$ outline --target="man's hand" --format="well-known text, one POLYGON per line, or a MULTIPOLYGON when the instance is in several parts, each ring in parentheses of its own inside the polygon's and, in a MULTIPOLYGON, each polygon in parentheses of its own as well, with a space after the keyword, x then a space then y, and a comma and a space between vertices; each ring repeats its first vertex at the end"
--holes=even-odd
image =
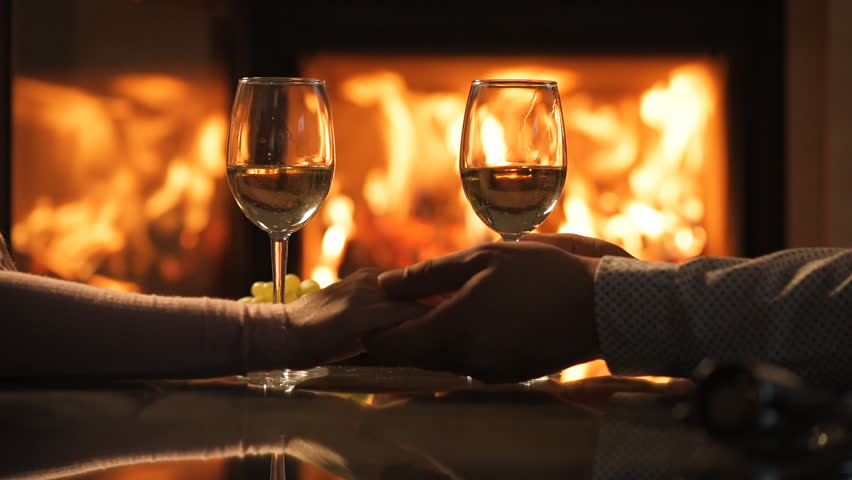
POLYGON ((364 335, 376 330, 391 327, 407 320, 421 316, 428 311, 428 307, 414 302, 403 302, 391 300, 378 286, 377 279, 380 269, 364 268, 338 282, 286 305, 289 356, 286 363, 289 368, 305 368, 350 357, 364 351, 360 341, 364 335))
POLYGON ((553 246, 537 242, 499 242, 479 246, 398 270, 389 271, 379 276, 379 283, 391 297, 403 300, 416 300, 443 294, 450 296, 423 315, 364 339, 371 356, 379 360, 470 375, 486 381, 517 381, 549 374, 571 365, 591 360, 600 356, 593 314, 593 280, 599 259, 571 254, 553 246))
POLYGON ((619 256, 632 258, 634 257, 620 247, 611 243, 596 238, 583 236, 574 234, 560 233, 549 234, 531 233, 523 236, 522 241, 530 241, 550 244, 570 253, 590 257, 619 256))

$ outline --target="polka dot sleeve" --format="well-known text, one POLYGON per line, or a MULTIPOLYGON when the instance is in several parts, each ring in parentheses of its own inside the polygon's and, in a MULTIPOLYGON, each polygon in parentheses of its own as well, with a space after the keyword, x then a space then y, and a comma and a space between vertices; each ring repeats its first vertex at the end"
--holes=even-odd
POLYGON ((612 372, 624 375, 657 375, 688 376, 702 358, 756 358, 790 368, 817 385, 852 386, 852 249, 816 249, 790 249, 754 259, 728 258, 699 258, 679 265, 647 262, 617 257, 604 257, 597 273, 595 292, 596 318, 602 351, 612 372))

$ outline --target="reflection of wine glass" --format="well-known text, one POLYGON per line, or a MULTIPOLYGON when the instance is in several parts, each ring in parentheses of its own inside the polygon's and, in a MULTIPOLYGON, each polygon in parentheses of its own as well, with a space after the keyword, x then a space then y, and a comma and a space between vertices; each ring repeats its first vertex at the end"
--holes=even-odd
MULTIPOLYGON (((290 235, 299 230, 313 217, 325 200, 331 185, 334 169, 334 143, 331 113, 324 80, 299 78, 254 77, 240 79, 235 96, 231 115, 227 162, 228 182, 235 200, 247 218, 270 235, 272 252, 273 303, 283 303, 288 241, 290 235)), ((291 386, 309 373, 286 370, 280 380, 291 386)))
POLYGON ((465 112, 460 155, 460 172, 465 195, 479 218, 506 241, 518 241, 525 234, 536 228, 548 217, 561 195, 566 175, 566 150, 561 105, 556 82, 532 80, 477 80, 472 82, 465 112))

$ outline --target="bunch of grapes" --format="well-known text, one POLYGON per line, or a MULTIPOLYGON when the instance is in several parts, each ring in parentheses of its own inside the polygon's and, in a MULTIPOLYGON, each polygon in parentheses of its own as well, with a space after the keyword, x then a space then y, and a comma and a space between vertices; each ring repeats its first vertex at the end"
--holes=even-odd
MULTIPOLYGON (((318 291, 322 288, 315 280, 311 279, 301 280, 297 274, 287 274, 284 279, 284 302, 288 303, 308 294, 318 291)), ((271 303, 273 299, 273 282, 256 281, 251 285, 251 295, 240 298, 240 301, 251 303, 271 303)))

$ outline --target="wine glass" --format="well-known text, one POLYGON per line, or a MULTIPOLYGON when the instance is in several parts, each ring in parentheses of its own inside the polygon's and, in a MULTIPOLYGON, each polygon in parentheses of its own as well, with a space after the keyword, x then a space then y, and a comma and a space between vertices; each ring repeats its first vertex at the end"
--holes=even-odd
MULTIPOLYGON (((335 151, 331 111, 324 81, 315 79, 274 77, 248 77, 239 79, 231 114, 227 161, 228 183, 237 204, 250 221, 269 234, 271 244, 273 296, 273 303, 284 303, 284 281, 287 263, 288 241, 291 234, 301 229, 317 212, 327 197, 333 179, 335 151)), ((322 373, 322 368, 306 371, 286 371, 249 373, 249 379, 260 379, 265 385, 270 382, 288 389, 309 376, 322 373)))
POLYGON ((545 221, 561 196, 566 176, 566 149, 561 104, 556 81, 494 79, 473 81, 470 88, 463 124, 460 158, 460 173, 464 192, 475 213, 488 227, 496 232, 506 241, 519 241, 523 235, 533 230, 545 221))

